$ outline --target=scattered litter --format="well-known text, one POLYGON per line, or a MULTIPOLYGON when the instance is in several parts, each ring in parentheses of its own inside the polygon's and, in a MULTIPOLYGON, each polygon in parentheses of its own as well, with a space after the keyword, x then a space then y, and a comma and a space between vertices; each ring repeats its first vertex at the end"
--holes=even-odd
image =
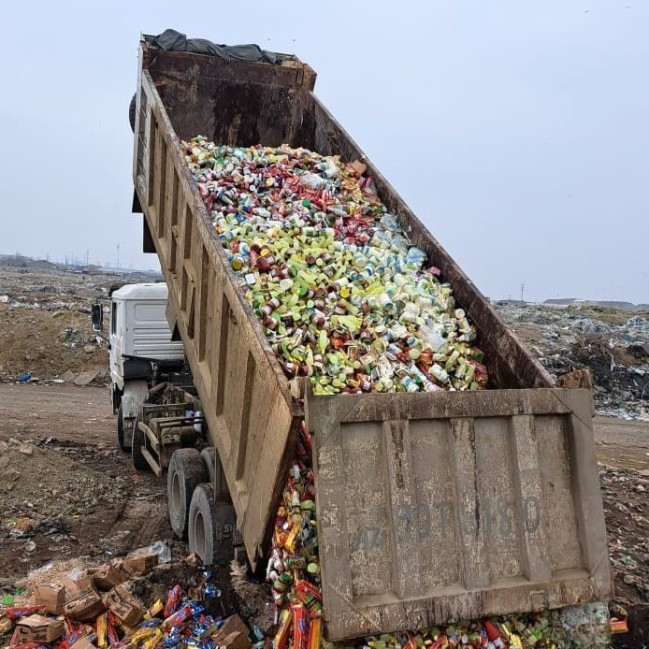
POLYGON ((537 356, 542 364, 556 377, 577 369, 589 368, 594 380, 594 398, 598 414, 628 420, 649 421, 649 320, 640 316, 630 317, 623 311, 588 305, 559 308, 541 305, 502 301, 495 304, 499 313, 537 356))

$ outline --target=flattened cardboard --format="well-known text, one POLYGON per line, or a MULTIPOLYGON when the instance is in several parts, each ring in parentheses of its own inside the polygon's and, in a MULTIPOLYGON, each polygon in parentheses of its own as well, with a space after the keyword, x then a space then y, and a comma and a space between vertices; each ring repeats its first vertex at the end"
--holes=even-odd
POLYGON ((75 642, 71 645, 70 649, 97 649, 95 645, 88 641, 87 637, 81 637, 75 642))
POLYGON ((226 636, 222 641, 218 643, 218 646, 227 649, 248 649, 252 646, 248 635, 239 631, 234 631, 226 636))
POLYGON ((52 642, 64 634, 64 622, 46 617, 38 614, 34 614, 19 621, 16 626, 16 637, 20 644, 28 642, 47 643, 52 642))
POLYGON ((76 598, 77 596, 90 590, 94 590, 94 584, 92 578, 86 573, 85 573, 73 579, 68 575, 61 577, 60 582, 64 585, 67 592, 67 599, 70 600, 76 598))
MULTIPOLYGON (((249 635, 249 629, 239 616, 235 614, 227 618, 218 630, 212 637, 216 645, 221 646, 226 646, 226 640, 235 633, 241 633, 247 640, 247 647, 242 647, 245 649, 250 646, 249 635)), ((233 644, 241 644, 241 639, 229 638, 233 644)), ((232 649, 239 649, 237 646, 232 649)))

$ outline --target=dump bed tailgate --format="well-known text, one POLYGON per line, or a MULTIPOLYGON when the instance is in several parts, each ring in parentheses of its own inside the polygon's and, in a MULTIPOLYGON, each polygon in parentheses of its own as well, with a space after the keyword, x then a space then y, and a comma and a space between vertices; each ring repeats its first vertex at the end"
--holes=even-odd
POLYGON ((607 598, 613 593, 593 437, 591 395, 589 390, 535 389, 453 393, 308 397, 307 428, 313 433, 319 540, 326 629, 330 641, 401 629, 423 628, 454 620, 558 607, 607 598))

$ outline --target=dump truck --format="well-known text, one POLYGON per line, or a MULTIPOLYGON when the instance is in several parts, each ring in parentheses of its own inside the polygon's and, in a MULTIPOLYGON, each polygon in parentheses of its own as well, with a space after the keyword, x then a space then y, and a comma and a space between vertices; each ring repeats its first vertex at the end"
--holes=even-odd
POLYGON ((452 620, 547 609, 608 599, 613 591, 592 427, 593 404, 590 390, 579 383, 560 387, 497 315, 491 305, 314 94, 316 72, 292 55, 278 62, 248 61, 157 47, 152 36, 141 37, 138 82, 134 113, 134 212, 143 212, 143 251, 157 253, 168 289, 167 317, 171 331, 183 344, 211 453, 205 469, 182 433, 194 423, 185 418, 192 405, 180 400, 172 435, 164 436, 164 418, 157 412, 139 417, 137 443, 157 472, 169 471, 169 512, 175 532, 189 535, 191 548, 204 557, 237 538, 253 570, 266 558, 273 524, 302 420, 312 435, 325 636, 331 640, 430 626, 452 620), (242 292, 178 144, 200 134, 219 144, 302 147, 349 161, 362 160, 375 180, 379 197, 415 245, 427 253, 474 324, 490 376, 487 390, 319 396, 299 393, 286 376, 242 292))

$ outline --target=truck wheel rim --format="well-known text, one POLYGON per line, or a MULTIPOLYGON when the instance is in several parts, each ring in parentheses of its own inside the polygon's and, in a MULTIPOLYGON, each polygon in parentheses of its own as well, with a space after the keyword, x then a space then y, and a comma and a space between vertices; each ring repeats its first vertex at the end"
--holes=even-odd
POLYGON ((197 510, 194 522, 194 541, 195 547, 194 549, 197 555, 204 561, 205 559, 205 548, 206 542, 205 525, 202 513, 197 510))
POLYGON ((180 509, 181 503, 180 482, 178 476, 178 474, 174 472, 172 479, 172 494, 171 492, 173 512, 177 513, 180 509))

